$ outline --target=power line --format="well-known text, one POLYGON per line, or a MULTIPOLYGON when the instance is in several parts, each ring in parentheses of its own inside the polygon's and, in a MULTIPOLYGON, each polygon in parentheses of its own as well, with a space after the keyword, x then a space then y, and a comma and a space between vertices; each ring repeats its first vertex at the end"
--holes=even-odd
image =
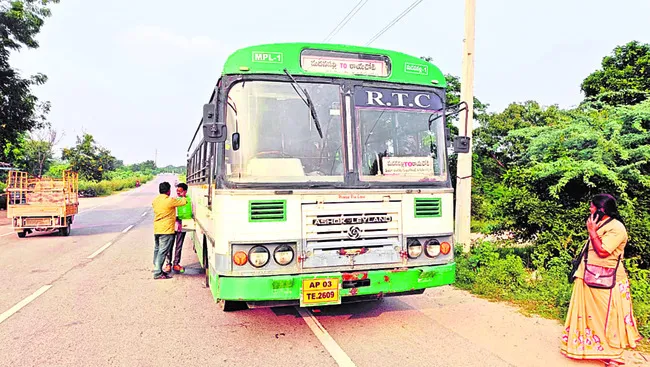
POLYGON ((368 41, 366 44, 367 47, 369 45, 377 39, 393 26, 406 15, 424 0, 416 0, 404 11, 394 19, 385 27, 368 41))
POLYGON ((360 0, 350 11, 338 24, 328 35, 323 42, 328 42, 347 24, 356 14, 367 2, 369 0, 360 0))

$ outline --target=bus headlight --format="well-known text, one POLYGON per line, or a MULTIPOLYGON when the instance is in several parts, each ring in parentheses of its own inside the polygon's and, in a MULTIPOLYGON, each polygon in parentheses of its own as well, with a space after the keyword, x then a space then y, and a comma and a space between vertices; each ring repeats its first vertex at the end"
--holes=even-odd
POLYGON ((294 258, 294 252, 291 246, 285 244, 277 247, 274 251, 274 259, 280 266, 285 266, 292 262, 294 258))
POLYGON ((434 257, 438 256, 441 252, 441 247, 440 242, 436 239, 429 239, 425 244, 425 252, 428 257, 434 257))
POLYGON ((419 240, 412 238, 411 238, 407 240, 407 244, 408 256, 413 259, 417 258, 421 255, 423 248, 422 250, 422 245, 419 241, 419 240))
POLYGON ((248 256, 250 264, 254 267, 259 268, 265 266, 268 262, 270 258, 269 252, 267 248, 263 246, 254 246, 249 252, 248 256))

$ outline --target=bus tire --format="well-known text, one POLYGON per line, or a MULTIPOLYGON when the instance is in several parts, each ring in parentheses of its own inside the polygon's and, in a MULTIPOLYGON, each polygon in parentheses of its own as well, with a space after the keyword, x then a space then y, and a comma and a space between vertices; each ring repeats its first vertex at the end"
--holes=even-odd
POLYGON ((205 287, 209 289, 210 287, 210 273, 209 268, 208 266, 205 270, 205 287))
POLYGON ((220 300, 219 304, 224 312, 231 312, 247 310, 248 306, 246 302, 242 301, 222 300, 220 300))
POLYGON ((25 238, 27 233, 25 232, 27 231, 20 231, 22 232, 17 232, 18 237, 21 238, 25 238))
POLYGON ((210 278, 209 257, 207 253, 208 249, 207 242, 204 236, 203 245, 203 261, 205 273, 205 287, 209 289, 210 287, 210 278))

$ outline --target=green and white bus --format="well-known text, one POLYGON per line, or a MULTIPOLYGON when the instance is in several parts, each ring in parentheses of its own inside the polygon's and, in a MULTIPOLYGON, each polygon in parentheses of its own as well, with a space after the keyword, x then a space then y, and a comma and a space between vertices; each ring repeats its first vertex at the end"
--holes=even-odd
POLYGON ((194 212, 193 245, 206 274, 206 285, 225 310, 286 305, 321 306, 393 296, 424 293, 425 289, 454 283, 455 277, 453 242, 453 193, 447 159, 449 139, 445 123, 445 77, 438 67, 411 55, 373 48, 311 43, 277 43, 244 48, 230 54, 208 103, 203 106, 203 115, 188 149, 188 181, 194 212))

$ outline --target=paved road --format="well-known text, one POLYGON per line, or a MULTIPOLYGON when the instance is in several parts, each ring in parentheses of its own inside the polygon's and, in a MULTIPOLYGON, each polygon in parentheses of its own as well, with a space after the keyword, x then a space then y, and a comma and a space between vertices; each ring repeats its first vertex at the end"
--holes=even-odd
MULTIPOLYGON (((266 366, 528 366, 598 366, 602 364, 571 362, 559 356, 560 325, 554 321, 525 317, 509 306, 482 300, 450 287, 428 290, 424 295, 395 298, 377 302, 311 310, 292 308, 257 309, 224 314, 213 301, 209 292, 203 285, 203 275, 199 273, 196 255, 188 244, 182 256, 189 272, 164 281, 152 281, 152 218, 150 204, 158 185, 152 183, 135 190, 108 198, 85 200, 70 237, 42 235, 19 239, 4 227, 0 231, 0 267, 5 278, 0 287, 0 366, 266 366)), ((644 359, 631 353, 629 365, 644 359)))

